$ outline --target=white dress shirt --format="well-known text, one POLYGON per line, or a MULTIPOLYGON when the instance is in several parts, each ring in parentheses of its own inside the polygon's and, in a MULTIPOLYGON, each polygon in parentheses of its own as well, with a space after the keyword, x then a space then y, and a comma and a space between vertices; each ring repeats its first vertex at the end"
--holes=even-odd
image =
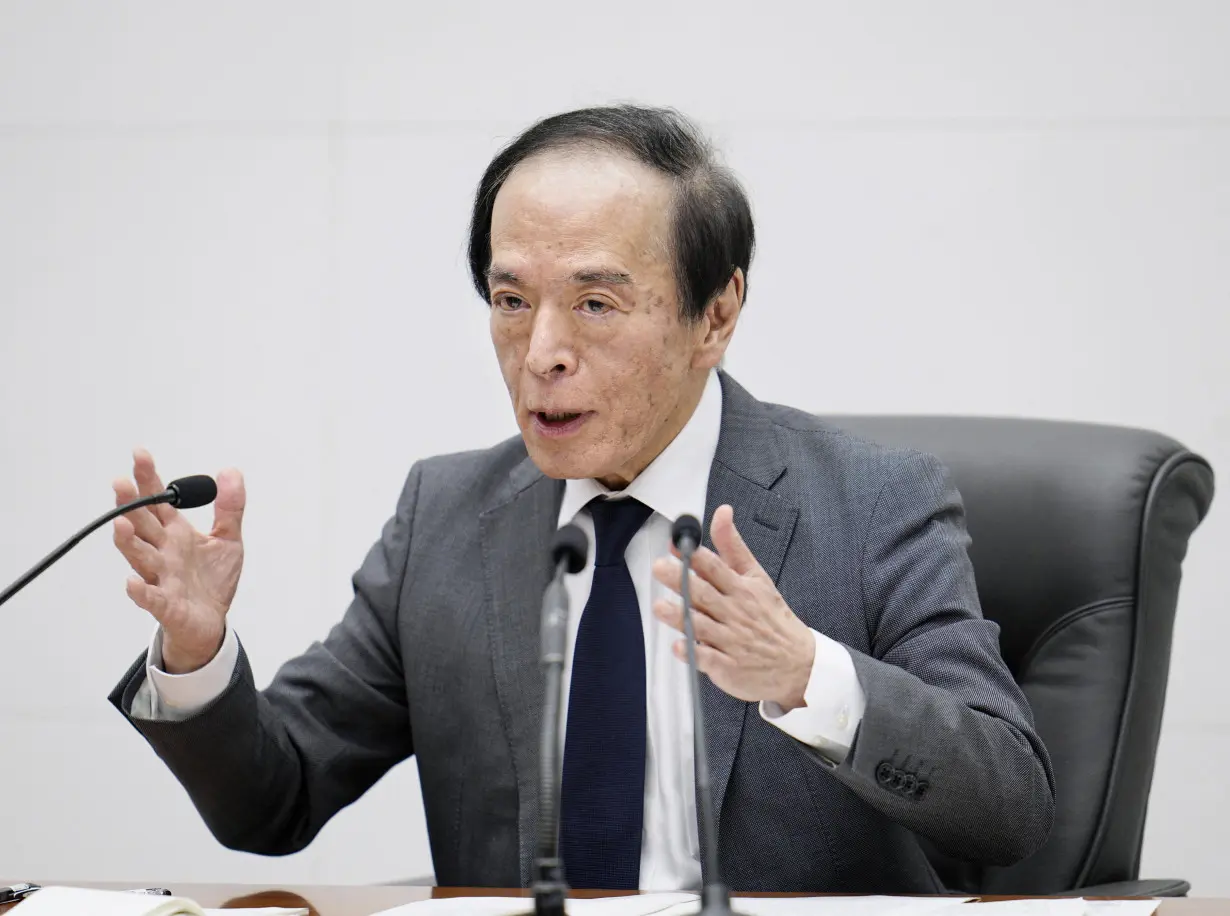
MULTIPOLYGON (((584 571, 566 579, 571 608, 566 649, 564 685, 570 684, 573 651, 582 613, 592 585, 594 525, 586 505, 595 497, 609 495, 633 497, 655 511, 629 543, 625 556, 641 610, 646 653, 647 743, 640 886, 644 890, 698 890, 702 883, 696 810, 691 702, 687 666, 672 655, 671 645, 683 636, 654 617, 652 607, 655 598, 679 598, 652 577, 652 561, 669 553, 672 521, 684 513, 703 519, 709 471, 715 455, 721 427, 722 395, 718 374, 712 372, 694 415, 667 448, 618 495, 592 479, 567 480, 558 524, 576 523, 587 533, 591 546, 584 571)), ((806 706, 784 714, 775 703, 760 703, 761 717, 796 738, 816 748, 836 763, 845 759, 865 708, 865 697, 847 649, 815 630, 816 656, 805 693, 806 706)), ((134 700, 133 714, 172 720, 186 718, 225 691, 238 658, 238 639, 230 626, 217 656, 207 666, 186 675, 171 675, 161 670, 161 634, 156 631, 150 649, 147 680, 134 700)), ((565 694, 562 721, 567 722, 567 698, 565 694)))

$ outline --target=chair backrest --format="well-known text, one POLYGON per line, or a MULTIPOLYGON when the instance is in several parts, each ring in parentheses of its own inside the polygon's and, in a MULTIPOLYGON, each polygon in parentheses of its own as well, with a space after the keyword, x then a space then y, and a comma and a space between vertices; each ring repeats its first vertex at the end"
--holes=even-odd
POLYGON ((1138 878, 1140 849, 1162 715, 1182 563, 1189 537, 1206 513, 1213 496, 1213 473, 1208 463, 1169 438, 1147 431, 1098 425, 1034 420, 961 417, 829 416, 825 420, 864 439, 931 452, 947 465, 964 499, 972 545, 970 550, 984 615, 1000 624, 1002 654, 1032 705, 1039 733, 1052 757, 1056 782, 1056 822, 1049 841, 1036 855, 1012 867, 977 869, 931 854, 938 871, 950 887, 989 893, 1053 893, 1093 884, 1138 878))

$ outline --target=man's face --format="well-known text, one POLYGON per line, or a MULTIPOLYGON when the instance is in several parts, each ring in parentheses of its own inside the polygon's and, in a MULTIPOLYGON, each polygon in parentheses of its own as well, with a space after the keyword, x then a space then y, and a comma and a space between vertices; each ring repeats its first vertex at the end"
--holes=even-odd
POLYGON ((708 322, 689 323, 682 320, 669 245, 673 194, 668 178, 618 153, 585 149, 540 154, 515 167, 496 197, 491 227, 490 322, 493 341, 529 455, 544 473, 554 478, 597 478, 617 487, 633 479, 674 437, 694 407, 715 357, 702 347, 708 322))

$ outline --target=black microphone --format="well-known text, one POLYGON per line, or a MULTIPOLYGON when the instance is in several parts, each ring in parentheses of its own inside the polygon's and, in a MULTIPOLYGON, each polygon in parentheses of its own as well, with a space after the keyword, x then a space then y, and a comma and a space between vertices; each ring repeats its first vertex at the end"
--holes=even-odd
POLYGON ((564 669, 569 603, 564 577, 584 570, 589 546, 587 535, 573 523, 559 529, 552 540, 550 552, 554 573, 543 597, 541 628, 541 662, 545 676, 544 712, 540 745, 539 820, 533 890, 536 916, 565 916, 564 902, 568 891, 558 847, 561 750, 560 745, 564 669))
POLYGON ((209 504, 217 497, 216 481, 205 475, 195 475, 174 480, 162 493, 145 497, 115 508, 89 524, 66 541, 0 594, 0 605, 4 604, 60 559, 88 535, 113 519, 139 508, 165 503, 181 509, 195 508, 209 504))
POLYGON ((217 486, 213 478, 206 475, 193 475, 172 481, 164 492, 155 497, 154 503, 166 502, 178 509, 189 509, 202 507, 211 503, 217 498, 217 486))
POLYGON ((732 916, 729 891, 721 879, 709 769, 708 749, 703 710, 701 705, 699 673, 696 660, 695 642, 690 595, 690 580, 692 556, 702 540, 702 526, 692 515, 682 515, 672 525, 672 542, 681 555, 682 565, 681 594, 690 678, 694 725, 694 767, 698 801, 698 819, 704 860, 703 867, 706 879, 702 891, 702 903, 699 916, 732 916))

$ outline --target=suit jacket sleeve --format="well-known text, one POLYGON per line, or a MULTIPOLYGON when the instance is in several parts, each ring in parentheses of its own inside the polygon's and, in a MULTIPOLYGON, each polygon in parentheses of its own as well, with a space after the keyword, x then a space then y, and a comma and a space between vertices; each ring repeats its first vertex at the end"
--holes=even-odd
MULTIPOLYGON (((410 544, 420 470, 410 472, 396 513, 354 577, 354 598, 343 618, 324 640, 284 665, 266 690, 257 692, 246 655, 242 651, 227 689, 209 705, 185 720, 174 722, 134 717, 132 701, 146 676, 144 653, 108 698, 147 740, 185 788, 214 836, 229 848, 269 855, 289 854, 305 847, 334 813, 355 800, 393 766, 414 752, 397 629, 398 606, 410 544)), ((266 613, 294 613, 288 609, 265 609, 266 613)))
POLYGON ((1028 703, 1000 656, 997 624, 982 618, 970 559, 962 503, 943 466, 931 456, 915 454, 904 460, 881 490, 868 526, 862 564, 864 602, 872 652, 850 652, 868 703, 849 755, 833 772, 849 788, 892 819, 933 841, 940 850, 967 862, 1008 864, 1034 853, 1047 838, 1054 818, 1053 781, 1049 757, 1036 733, 1028 703))

